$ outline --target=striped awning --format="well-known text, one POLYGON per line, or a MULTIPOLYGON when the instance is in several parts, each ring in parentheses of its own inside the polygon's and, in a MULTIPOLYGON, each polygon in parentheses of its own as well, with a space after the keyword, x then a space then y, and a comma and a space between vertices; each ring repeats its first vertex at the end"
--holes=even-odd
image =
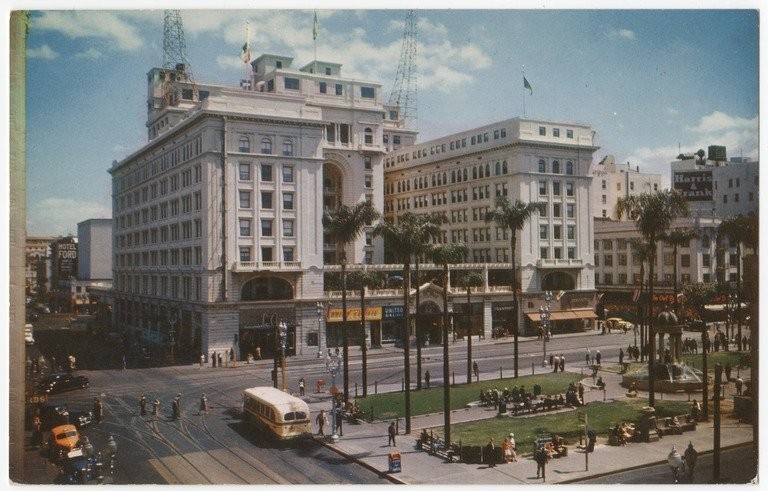
MULTIPOLYGON (((574 320, 581 319, 596 319, 597 315, 590 309, 580 309, 576 310, 572 310, 552 311, 550 314, 550 321, 574 320)), ((534 322, 540 322, 541 318, 539 312, 531 312, 526 314, 530 320, 534 322)))

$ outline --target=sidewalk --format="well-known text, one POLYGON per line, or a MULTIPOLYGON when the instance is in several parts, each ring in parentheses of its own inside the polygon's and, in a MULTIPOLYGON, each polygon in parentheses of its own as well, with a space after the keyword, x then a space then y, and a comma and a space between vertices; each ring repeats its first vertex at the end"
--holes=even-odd
MULTIPOLYGON (((528 456, 518 461, 489 468, 484 464, 447 463, 444 459, 416 449, 415 441, 422 428, 442 427, 443 413, 422 416, 416 416, 411 419, 412 431, 410 435, 397 435, 397 448, 387 446, 387 429, 389 422, 351 424, 344 422, 343 435, 336 443, 330 443, 318 436, 314 437, 333 450, 358 462, 393 482, 409 484, 436 485, 479 484, 535 484, 544 482, 536 477, 536 463, 528 456), (400 452, 402 472, 388 473, 388 456, 391 451, 400 452)), ((666 458, 673 444, 681 453, 690 441, 700 454, 713 451, 713 419, 710 413, 710 421, 699 424, 696 430, 677 435, 669 435, 654 443, 631 443, 625 446, 609 446, 599 439, 594 451, 588 455, 588 472, 583 451, 570 447, 568 457, 550 460, 546 470, 546 483, 570 483, 607 474, 666 462, 666 458)), ((752 425, 740 424, 734 420, 724 418, 721 422, 721 449, 752 442, 752 425)), ((613 372, 600 371, 607 386, 606 392, 591 390, 585 393, 587 403, 604 399, 608 401, 625 397, 626 389, 620 386, 621 376, 613 372)), ((482 407, 472 407, 451 412, 451 424, 496 417, 496 410, 482 407)), ((312 412, 330 408, 330 394, 312 394, 309 401, 312 412)), ((657 398, 688 400, 687 394, 657 394, 657 398)), ((573 371, 581 368, 578 363, 571 363, 573 371)), ((591 386, 592 380, 590 376, 583 381, 591 386)), ((640 398, 647 397, 647 393, 639 393, 640 398)), ((510 416, 510 428, 514 424, 510 416)))

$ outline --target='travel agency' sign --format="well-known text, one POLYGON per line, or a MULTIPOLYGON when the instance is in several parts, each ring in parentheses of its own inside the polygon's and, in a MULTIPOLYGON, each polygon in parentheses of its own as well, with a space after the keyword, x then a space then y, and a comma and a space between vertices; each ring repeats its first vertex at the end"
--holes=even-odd
POLYGON ((691 201, 710 201, 713 199, 712 180, 712 171, 694 171, 692 172, 675 172, 673 176, 673 188, 681 193, 686 200, 691 201))

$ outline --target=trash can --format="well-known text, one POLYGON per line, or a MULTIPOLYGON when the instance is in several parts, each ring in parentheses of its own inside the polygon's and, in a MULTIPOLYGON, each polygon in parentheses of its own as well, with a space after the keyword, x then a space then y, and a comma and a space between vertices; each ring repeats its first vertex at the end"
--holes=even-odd
POLYGON ((498 410, 498 414, 501 415, 506 413, 507 411, 507 401, 503 397, 499 399, 498 410))
POLYGON ((395 451, 396 452, 390 452, 388 457, 389 471, 391 473, 397 472, 401 472, 401 458, 400 453, 395 451))

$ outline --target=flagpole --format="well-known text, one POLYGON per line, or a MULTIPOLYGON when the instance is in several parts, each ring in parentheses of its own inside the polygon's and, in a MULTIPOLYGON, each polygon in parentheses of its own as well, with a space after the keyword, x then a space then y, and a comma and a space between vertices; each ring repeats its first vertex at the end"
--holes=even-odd
POLYGON ((315 73, 317 73, 317 69, 316 65, 317 61, 317 39, 318 23, 316 10, 314 11, 313 26, 313 33, 314 55, 314 66, 313 68, 315 73))
MULTIPOLYGON (((525 88, 524 86, 522 92, 523 112, 523 116, 525 119, 526 115, 525 94, 525 88)), ((522 72, 524 80, 525 80, 524 64, 523 66, 522 64, 522 72)))

